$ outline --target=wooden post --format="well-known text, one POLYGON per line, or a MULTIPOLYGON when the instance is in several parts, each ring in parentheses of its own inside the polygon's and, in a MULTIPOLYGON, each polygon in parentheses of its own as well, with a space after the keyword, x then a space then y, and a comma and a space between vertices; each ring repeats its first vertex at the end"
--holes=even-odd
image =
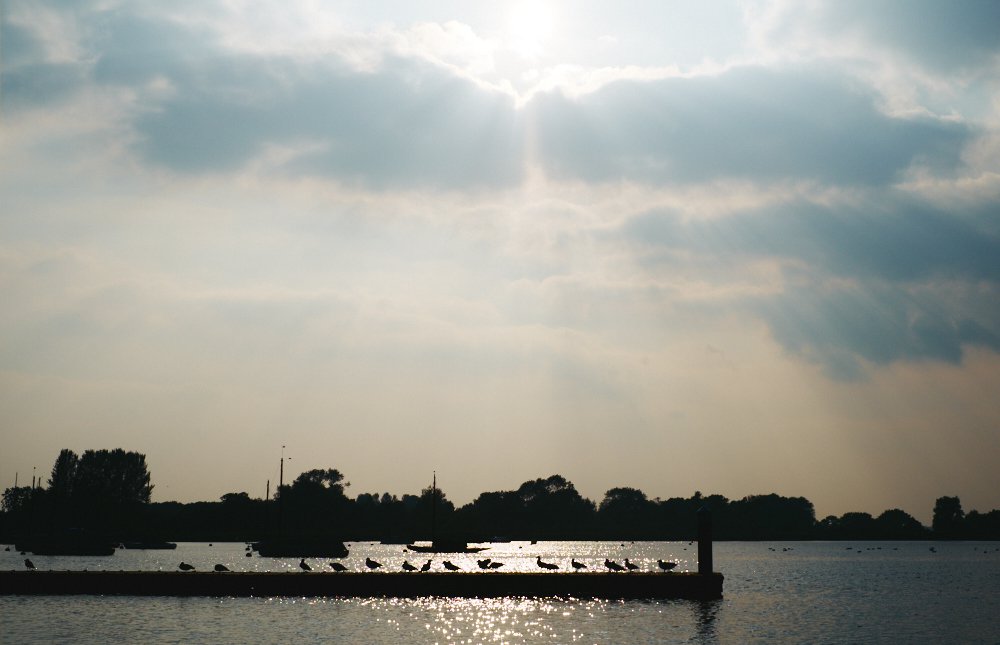
POLYGON ((711 511, 706 504, 697 511, 698 567, 698 574, 711 574, 713 570, 712 525, 711 511))

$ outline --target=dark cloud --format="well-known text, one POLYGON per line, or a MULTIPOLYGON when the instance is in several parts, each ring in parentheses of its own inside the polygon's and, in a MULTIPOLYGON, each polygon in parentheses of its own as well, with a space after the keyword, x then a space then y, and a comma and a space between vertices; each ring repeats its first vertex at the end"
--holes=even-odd
POLYGON ((617 81, 573 102, 555 92, 537 98, 533 106, 543 163, 556 176, 600 181, 624 178, 654 182, 698 182, 724 178, 759 180, 808 179, 839 184, 877 185, 890 183, 915 162, 942 168, 957 165, 959 152, 970 135, 963 126, 931 120, 907 120, 888 117, 877 110, 874 94, 835 74, 806 70, 769 71, 762 68, 739 68, 717 76, 643 81, 617 81))
POLYGON ((875 2, 863 0, 830 0, 820 9, 810 5, 808 20, 813 22, 818 30, 854 36, 860 32, 874 43, 897 49, 928 67, 943 71, 987 65, 1000 51, 1000 4, 994 0, 957 0, 950 2, 941 2, 934 0, 882 0, 875 2))
POLYGON ((4 9, 0 8, 0 110, 14 110, 50 104, 71 95, 82 86, 86 79, 86 69, 78 65, 69 63, 45 63, 45 47, 32 31, 11 22, 4 9))
POLYGON ((1000 279, 1000 236, 976 228, 963 218, 904 200, 887 200, 884 206, 832 208, 808 204, 793 204, 721 219, 686 221, 673 214, 651 213, 634 218, 622 229, 627 240, 646 248, 648 263, 695 255, 702 263, 735 265, 748 260, 775 258, 785 267, 787 287, 780 294, 743 300, 739 305, 765 320, 776 340, 791 352, 818 360, 836 378, 852 378, 861 374, 862 360, 880 365, 902 360, 931 360, 956 363, 962 359, 964 346, 984 346, 1000 352, 1000 298, 996 298, 1000 279))

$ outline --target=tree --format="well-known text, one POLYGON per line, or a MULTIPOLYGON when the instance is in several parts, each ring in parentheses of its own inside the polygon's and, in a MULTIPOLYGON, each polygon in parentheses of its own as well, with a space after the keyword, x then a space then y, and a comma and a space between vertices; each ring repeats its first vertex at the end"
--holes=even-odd
POLYGON ((48 489, 58 503, 67 502, 72 494, 74 481, 76 477, 79 458, 71 449, 62 449, 59 454, 52 468, 48 489))
POLYGON ((963 526, 963 521, 965 517, 959 498, 944 496, 937 499, 935 505, 933 513, 932 528, 936 538, 956 538, 960 536, 963 526))

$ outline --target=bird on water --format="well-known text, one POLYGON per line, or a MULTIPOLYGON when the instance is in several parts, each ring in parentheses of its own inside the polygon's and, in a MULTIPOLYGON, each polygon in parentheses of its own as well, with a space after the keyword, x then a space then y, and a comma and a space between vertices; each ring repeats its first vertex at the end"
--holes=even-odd
POLYGON ((486 559, 477 560, 477 564, 480 569, 486 570, 490 568, 491 558, 484 558, 486 559))
POLYGON ((624 571, 625 568, 614 561, 608 560, 610 559, 605 559, 604 565, 611 571, 624 571))
POLYGON ((444 561, 443 562, 443 566, 450 571, 454 571, 461 570, 459 569, 461 568, 447 560, 446 560, 444 561))
POLYGON ((303 557, 302 559, 300 559, 299 567, 304 571, 311 571, 311 568, 305 561, 303 557))
POLYGON ((574 570, 579 570, 588 568, 587 567, 587 565, 577 561, 576 562, 575 558, 571 560, 571 566, 572 566, 574 570))
POLYGON ((36 568, 33 562, 29 559, 25 559, 24 562, 25 567, 29 570, 35 570, 36 568))
POLYGON ((422 572, 426 572, 430 570, 432 560, 430 559, 429 558, 425 564, 421 566, 420 571, 422 572))
POLYGON ((635 570, 639 568, 639 566, 634 564, 630 562, 628 558, 625 558, 624 563, 625 568, 631 571, 635 570))
POLYGON ((213 569, 217 572, 226 572, 231 571, 223 564, 215 564, 213 569))
POLYGON ((343 572, 348 569, 342 564, 338 562, 330 562, 329 565, 334 571, 339 572, 343 572))
POLYGON ((659 568, 664 571, 669 571, 673 569, 677 566, 677 562, 665 562, 664 560, 660 559, 658 563, 659 568))
POLYGON ((540 555, 536 559, 536 565, 540 568, 548 570, 555 570, 559 568, 556 564, 552 563, 548 563, 541 560, 540 555))
POLYGON ((178 566, 179 569, 183 571, 190 571, 195 569, 195 567, 194 566, 189 564, 182 561, 178 566))
POLYGON ((366 557, 365 565, 370 569, 373 570, 380 568, 382 564, 374 560, 369 557, 366 557))
POLYGON ((498 569, 504 566, 504 563, 495 561, 491 561, 489 565, 490 570, 491 569, 498 569))
POLYGON ((404 560, 402 567, 403 570, 408 572, 417 570, 417 567, 404 560))

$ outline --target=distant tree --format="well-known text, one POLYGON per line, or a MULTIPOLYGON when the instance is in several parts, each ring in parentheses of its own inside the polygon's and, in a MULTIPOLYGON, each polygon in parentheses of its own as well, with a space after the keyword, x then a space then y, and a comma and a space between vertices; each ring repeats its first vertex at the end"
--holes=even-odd
POLYGON ((961 536, 963 526, 964 514, 960 500, 957 496, 953 497, 944 496, 937 499, 933 511, 932 528, 936 538, 956 538, 961 536))
POLYGON ((246 491, 237 493, 233 492, 224 494, 220 497, 220 501, 228 505, 234 505, 247 504, 253 501, 246 491))
POLYGON ((5 513, 16 514, 27 512, 32 499, 33 489, 29 486, 24 486, 20 487, 9 487, 4 491, 0 505, 5 513))
POLYGON ((119 507, 132 504, 144 504, 149 502, 153 487, 145 459, 145 455, 117 448, 113 450, 86 450, 78 461, 72 486, 74 498, 81 498, 86 502, 119 507))
POLYGON ((638 489, 627 487, 616 487, 607 491, 597 510, 597 518, 606 537, 621 539, 636 539, 651 538, 657 522, 657 505, 648 500, 646 494, 638 489))
POLYGON ((874 528, 876 535, 879 539, 892 539, 897 540, 922 538, 927 536, 927 529, 909 514, 899 509, 890 509, 883 512, 874 522, 874 528))
POLYGON ((66 502, 71 498, 76 477, 79 458, 76 453, 69 449, 62 449, 59 454, 52 468, 48 489, 57 502, 66 502))

